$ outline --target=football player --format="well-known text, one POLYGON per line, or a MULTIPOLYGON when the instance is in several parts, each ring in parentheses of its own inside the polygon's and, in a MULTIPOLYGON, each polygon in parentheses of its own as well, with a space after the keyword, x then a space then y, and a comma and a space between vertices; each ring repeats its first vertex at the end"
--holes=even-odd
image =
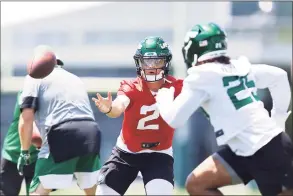
POLYGON ((188 177, 186 183, 186 188, 190 195, 222 195, 218 188, 229 185, 242 183, 246 184, 254 178, 262 195, 267 196, 275 196, 282 193, 292 194, 293 183, 292 142, 285 132, 285 122, 289 114, 288 109, 291 96, 287 73, 279 68, 263 64, 252 64, 244 57, 233 61, 227 54, 227 44, 225 31, 213 23, 196 25, 187 33, 183 49, 183 56, 188 68, 188 75, 184 80, 181 94, 173 100, 173 89, 162 89, 157 96, 157 105, 163 119, 173 128, 177 128, 184 124, 196 109, 201 106, 207 113, 214 128, 218 144, 224 146, 215 153, 202 162, 188 177), (257 89, 263 89, 268 88, 272 96, 273 106, 270 116, 257 94, 257 89))
POLYGON ((99 127, 95 119, 84 84, 77 76, 70 73, 63 68, 63 63, 58 62, 51 74, 42 79, 35 79, 27 75, 25 79, 23 90, 19 102, 21 111, 19 125, 19 131, 21 146, 21 152, 18 161, 18 169, 21 173, 25 164, 30 164, 30 156, 29 147, 31 143, 31 134, 32 122, 35 120, 42 137, 43 143, 37 158, 34 176, 30 186, 30 193, 37 195, 48 195, 52 189, 63 189, 71 187, 74 176, 77 180, 77 184, 83 189, 86 195, 94 195, 96 191, 96 183, 100 166, 99 154, 100 146, 100 132, 99 127))
POLYGON ((108 93, 108 98, 103 98, 97 92, 97 99, 93 98, 97 108, 111 118, 117 118, 124 112, 124 118, 121 132, 113 149, 110 157, 102 167, 100 173, 97 191, 96 195, 124 195, 130 185, 136 178, 139 171, 141 172, 147 196, 148 195, 171 195, 173 192, 174 181, 172 144, 174 129, 168 126, 160 116, 155 104, 156 104, 155 98, 157 91, 161 88, 168 88, 173 87, 175 90, 175 97, 180 93, 182 86, 182 80, 178 80, 168 74, 171 64, 172 55, 167 43, 161 37, 147 37, 140 42, 134 58, 138 77, 130 81, 122 81, 115 100, 112 102, 111 93, 108 93))
MULTIPOLYGON (((29 187, 31 182, 34 175, 35 163, 37 159, 38 149, 32 145, 29 150, 31 157, 31 163, 23 168, 23 175, 20 175, 17 169, 17 164, 19 155, 21 151, 20 141, 19 137, 18 128, 20 112, 20 107, 18 101, 21 94, 21 90, 17 95, 17 101, 15 105, 13 116, 13 120, 8 129, 4 142, 2 150, 1 166, 0 177, 0 191, 1 195, 18 195, 21 189, 23 179, 25 179, 26 191, 28 196, 29 187)), ((39 134, 35 126, 34 132, 39 134)))

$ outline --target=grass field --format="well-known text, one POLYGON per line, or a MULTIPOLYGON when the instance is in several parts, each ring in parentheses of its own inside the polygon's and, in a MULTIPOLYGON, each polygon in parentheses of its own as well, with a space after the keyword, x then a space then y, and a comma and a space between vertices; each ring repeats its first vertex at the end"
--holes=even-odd
MULTIPOLYGON (((255 191, 252 190, 242 185, 238 185, 234 186, 231 186, 225 187, 220 190, 226 195, 260 195, 259 192, 255 191)), ((125 195, 145 195, 145 191, 143 185, 142 180, 139 179, 132 183, 132 184, 125 195)), ((50 194, 53 195, 84 195, 82 191, 78 188, 76 184, 73 184, 73 187, 69 189, 63 190, 59 190, 52 193, 50 194)), ((176 195, 188 195, 185 189, 175 188, 174 193, 176 195)), ((24 192, 24 189, 22 189, 21 193, 23 196, 24 192)))

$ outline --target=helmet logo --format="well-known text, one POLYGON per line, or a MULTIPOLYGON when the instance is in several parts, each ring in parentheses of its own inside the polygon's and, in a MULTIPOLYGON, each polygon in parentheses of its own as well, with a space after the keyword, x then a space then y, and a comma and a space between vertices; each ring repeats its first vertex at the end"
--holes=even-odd
POLYGON ((157 56, 157 53, 155 52, 148 52, 143 55, 145 56, 157 56))
POLYGON ((168 44, 164 42, 163 44, 160 44, 161 49, 163 49, 168 48, 168 44))
POLYGON ((204 41, 200 41, 199 44, 200 47, 204 47, 208 45, 208 44, 207 40, 202 40, 204 41))

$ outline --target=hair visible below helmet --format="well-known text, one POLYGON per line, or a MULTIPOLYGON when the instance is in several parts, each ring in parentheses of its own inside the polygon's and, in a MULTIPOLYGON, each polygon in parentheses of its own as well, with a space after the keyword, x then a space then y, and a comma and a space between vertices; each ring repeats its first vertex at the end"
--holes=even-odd
POLYGON ((136 65, 137 74, 142 77, 144 76, 144 79, 148 82, 153 82, 158 81, 162 79, 168 75, 169 69, 171 65, 172 54, 169 48, 167 43, 160 37, 150 36, 151 37, 147 37, 139 43, 138 47, 134 56, 134 60, 136 65), (155 75, 152 77, 148 76, 145 74, 145 70, 155 70, 155 71, 159 70, 160 69, 162 70, 159 75, 155 75), (154 64, 162 65, 162 67, 160 68, 153 68, 154 64), (144 65, 144 67, 150 66, 151 67, 142 69, 142 65, 144 65))
POLYGON ((191 30, 187 32, 184 42, 184 46, 182 48, 182 52, 184 60, 188 68, 189 68, 195 65, 199 62, 207 61, 215 58, 222 57, 227 55, 227 40, 225 31, 216 24, 214 23, 210 23, 206 24, 198 24, 193 26, 191 30))
POLYGON ((63 61, 58 58, 55 60, 57 61, 57 65, 61 66, 65 66, 64 65, 63 61))

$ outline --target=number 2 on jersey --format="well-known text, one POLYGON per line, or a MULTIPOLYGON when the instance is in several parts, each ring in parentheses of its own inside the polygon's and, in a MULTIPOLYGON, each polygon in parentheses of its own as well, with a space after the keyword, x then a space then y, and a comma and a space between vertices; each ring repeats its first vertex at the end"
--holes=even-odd
POLYGON ((223 78, 223 83, 224 87, 227 87, 228 85, 227 93, 236 109, 237 110, 253 102, 254 100, 259 101, 259 100, 258 96, 249 88, 255 88, 255 84, 253 80, 248 81, 247 75, 245 76, 228 76, 223 78), (242 91, 246 91, 249 90, 249 96, 245 98, 239 100, 238 98, 237 100, 236 94, 242 91), (236 82, 234 81, 239 81, 240 83, 239 85, 231 87, 229 87, 231 82, 236 82))
POLYGON ((149 106, 145 106, 147 105, 142 106, 140 110, 140 114, 145 115, 148 113, 146 112, 153 112, 152 114, 145 117, 139 120, 137 127, 138 130, 146 130, 148 129, 157 130, 159 129, 159 125, 158 124, 154 124, 146 125, 146 122, 159 118, 159 111, 157 109, 155 104, 149 106))

